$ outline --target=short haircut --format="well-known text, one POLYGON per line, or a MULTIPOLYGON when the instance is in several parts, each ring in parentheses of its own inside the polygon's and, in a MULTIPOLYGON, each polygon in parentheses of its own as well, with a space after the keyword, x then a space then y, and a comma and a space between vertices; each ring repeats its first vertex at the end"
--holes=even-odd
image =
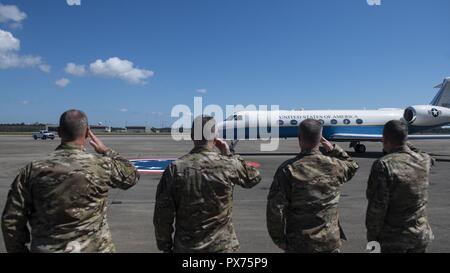
POLYGON ((405 144, 407 140, 408 136, 408 125, 398 120, 393 120, 391 121, 390 121, 384 126, 383 137, 392 143, 392 144, 400 146, 405 144))
POLYGON ((323 128, 322 123, 316 120, 312 119, 307 119, 303 121, 302 121, 299 127, 299 138, 303 141, 309 144, 315 145, 319 144, 322 136, 322 130, 323 128))
POLYGON ((79 110, 74 109, 66 111, 62 114, 60 118, 59 129, 62 139, 63 138, 67 141, 73 141, 79 138, 84 136, 88 127, 88 119, 86 114, 79 110))
POLYGON ((195 118, 192 124, 191 133, 191 139, 198 144, 203 144, 207 143, 207 142, 215 139, 215 121, 213 117, 205 115, 202 115, 195 118))

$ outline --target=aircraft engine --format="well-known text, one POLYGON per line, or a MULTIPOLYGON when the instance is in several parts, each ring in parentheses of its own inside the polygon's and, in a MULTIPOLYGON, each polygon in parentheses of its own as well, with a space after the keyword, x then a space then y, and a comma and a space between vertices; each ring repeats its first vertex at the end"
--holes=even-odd
POLYGON ((450 109, 442 107, 430 105, 420 105, 418 106, 412 106, 407 108, 404 113, 404 118, 410 125, 419 126, 433 126, 444 125, 450 122, 450 109))

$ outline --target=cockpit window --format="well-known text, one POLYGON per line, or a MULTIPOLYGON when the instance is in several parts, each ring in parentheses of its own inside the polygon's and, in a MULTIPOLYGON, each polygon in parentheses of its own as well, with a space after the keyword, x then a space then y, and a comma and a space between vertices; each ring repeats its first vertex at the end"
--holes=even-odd
POLYGON ((231 121, 233 120, 237 121, 241 121, 243 120, 243 116, 241 115, 233 115, 229 117, 225 120, 227 121, 231 121))

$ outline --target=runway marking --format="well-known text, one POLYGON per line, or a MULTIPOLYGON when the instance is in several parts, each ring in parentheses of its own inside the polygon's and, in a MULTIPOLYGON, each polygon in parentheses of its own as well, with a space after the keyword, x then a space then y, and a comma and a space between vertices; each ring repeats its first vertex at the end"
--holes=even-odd
POLYGON ((139 172, 143 174, 162 174, 164 171, 175 159, 132 159, 130 160, 139 172))
POLYGON ((255 162, 247 162, 247 165, 253 167, 257 169, 260 169, 261 167, 261 165, 259 163, 255 162))
MULTIPOLYGON (((130 160, 136 168, 141 174, 162 174, 167 167, 173 162, 177 159, 130 159, 130 160)), ((248 165, 258 169, 262 166, 259 163, 255 162, 247 162, 248 165)))

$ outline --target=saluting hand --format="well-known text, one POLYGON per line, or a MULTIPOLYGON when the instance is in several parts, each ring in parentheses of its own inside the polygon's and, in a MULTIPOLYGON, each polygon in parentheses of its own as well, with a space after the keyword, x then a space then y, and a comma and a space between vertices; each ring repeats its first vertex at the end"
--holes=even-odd
POLYGON ((94 148, 96 152, 100 154, 104 154, 110 150, 97 136, 96 137, 90 129, 89 131, 89 138, 91 139, 89 143, 90 143, 93 148, 94 148))
POLYGON ((215 146, 219 149, 222 154, 226 155, 230 155, 231 153, 229 146, 227 142, 221 139, 217 138, 214 141, 215 146))
POLYGON ((320 142, 326 151, 327 153, 333 151, 334 149, 334 145, 323 137, 322 137, 320 142))

